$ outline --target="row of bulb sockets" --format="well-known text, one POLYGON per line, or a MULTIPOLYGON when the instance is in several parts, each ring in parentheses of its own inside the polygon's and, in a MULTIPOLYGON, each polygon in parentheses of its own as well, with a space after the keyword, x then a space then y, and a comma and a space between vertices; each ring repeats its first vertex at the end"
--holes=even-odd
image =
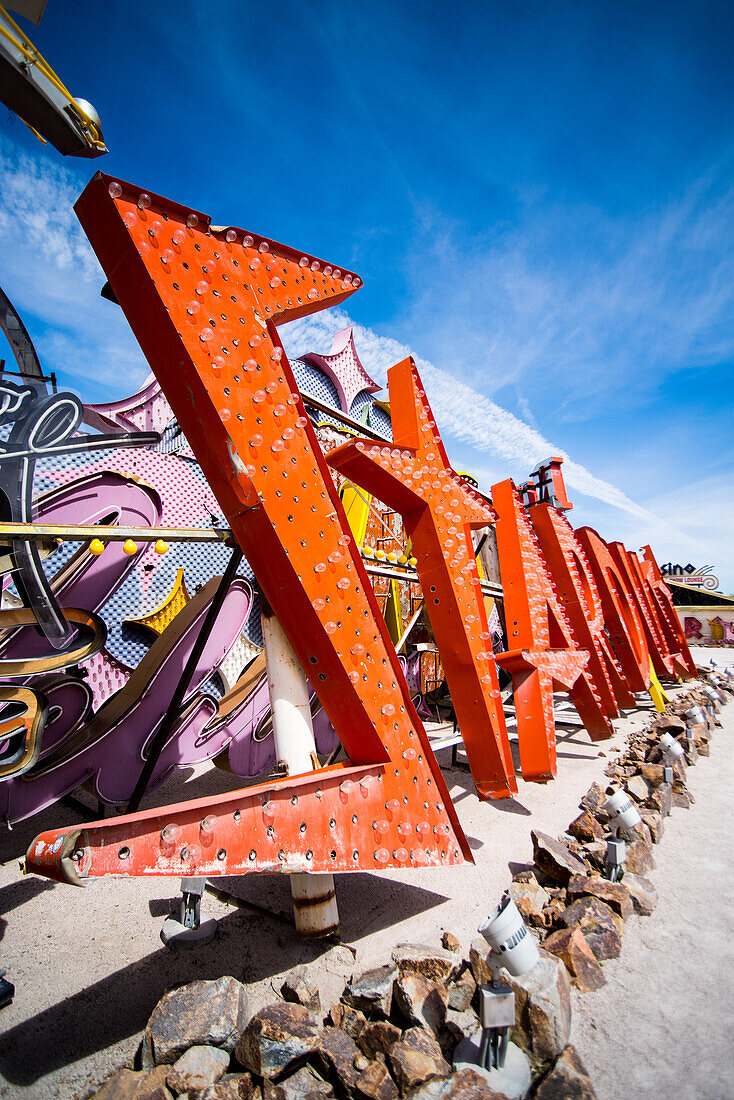
MULTIPOLYGON (((104 552, 106 545, 102 540, 95 538, 90 541, 88 548, 89 552, 94 556, 99 556, 104 552)), ((133 539, 129 538, 123 542, 123 551, 127 556, 131 556, 137 553, 139 548, 136 542, 133 539)), ((160 556, 164 555, 169 549, 168 544, 162 539, 157 539, 153 547, 156 554, 160 556)))

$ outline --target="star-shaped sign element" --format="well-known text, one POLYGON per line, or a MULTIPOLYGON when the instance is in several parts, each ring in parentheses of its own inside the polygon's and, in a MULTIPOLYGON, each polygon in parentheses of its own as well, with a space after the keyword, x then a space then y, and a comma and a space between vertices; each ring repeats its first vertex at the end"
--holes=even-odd
POLYGON ((509 797, 517 790, 487 618, 470 531, 492 525, 496 516, 488 501, 451 468, 415 364, 409 357, 387 371, 392 416, 393 444, 356 439, 330 454, 328 461, 336 470, 401 514, 411 544, 431 626, 438 645, 453 704, 478 793, 484 799, 509 797))
POLYGON ((372 393, 379 391, 381 387, 371 379, 363 367, 356 350, 353 335, 353 325, 336 332, 330 352, 326 354, 308 353, 302 356, 303 361, 323 371, 332 381, 337 391, 342 411, 349 415, 354 398, 363 392, 372 393))

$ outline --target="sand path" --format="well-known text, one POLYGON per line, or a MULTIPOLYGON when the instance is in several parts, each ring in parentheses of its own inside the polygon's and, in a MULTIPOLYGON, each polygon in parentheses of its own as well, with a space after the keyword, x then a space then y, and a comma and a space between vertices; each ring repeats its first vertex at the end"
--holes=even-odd
MULTIPOLYGON (((603 767, 650 715, 649 709, 619 721, 613 742, 592 745, 583 731, 560 737, 558 780, 545 786, 520 783, 519 797, 504 804, 479 803, 466 770, 448 768, 444 774, 477 863, 444 870, 342 876, 337 883, 342 938, 351 949, 300 942, 291 925, 288 882, 277 876, 250 876, 221 883, 229 890, 272 912, 271 916, 205 899, 204 910, 220 919, 218 938, 200 951, 172 954, 162 947, 157 934, 179 886, 175 880, 96 880, 84 891, 20 875, 17 861, 39 830, 78 821, 71 811, 57 807, 0 836, 0 931, 2 963, 17 988, 14 1004, 0 1013, 0 1096, 5 1100, 57 1100, 88 1095, 111 1071, 131 1061, 146 1019, 165 989, 195 979, 231 974, 248 983, 253 1008, 272 1000, 282 973, 298 963, 310 963, 327 1007, 351 973, 385 961, 396 942, 438 943, 442 929, 454 931, 467 949, 479 926, 510 881, 508 866, 530 860, 532 826, 557 836, 577 814, 578 800, 594 779, 604 782, 603 767)), ((661 900, 653 918, 631 918, 620 959, 604 967, 609 983, 601 993, 575 998, 574 1039, 594 1076, 601 1100, 623 1097, 734 1097, 734 904, 734 857, 729 839, 730 801, 734 783, 734 705, 728 706, 712 744, 712 756, 690 771, 691 788, 697 800, 691 811, 677 809, 668 821, 653 877, 661 900)), ((182 778, 159 793, 158 802, 171 802, 234 785, 230 778, 211 772, 189 787, 182 778)))

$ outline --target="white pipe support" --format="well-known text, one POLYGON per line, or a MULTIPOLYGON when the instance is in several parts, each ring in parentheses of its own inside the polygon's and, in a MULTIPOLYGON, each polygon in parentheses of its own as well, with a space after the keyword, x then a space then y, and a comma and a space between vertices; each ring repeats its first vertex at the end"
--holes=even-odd
POLYGON ((274 615, 262 612, 261 622, 273 726, 275 752, 278 763, 286 766, 288 775, 297 775, 313 771, 316 751, 307 680, 280 624, 274 615))
MULTIPOLYGON (((307 679, 280 624, 261 596, 261 622, 271 708, 275 751, 278 763, 292 776, 313 771, 318 764, 311 712, 307 679)), ((333 875, 300 873, 289 876, 296 928, 302 937, 319 938, 338 934, 339 920, 333 875)))

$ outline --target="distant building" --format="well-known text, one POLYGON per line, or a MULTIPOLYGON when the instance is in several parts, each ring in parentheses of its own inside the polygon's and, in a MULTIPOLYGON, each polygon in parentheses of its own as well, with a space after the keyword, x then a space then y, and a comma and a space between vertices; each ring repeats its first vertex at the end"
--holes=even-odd
MULTIPOLYGON (((688 641, 693 644, 724 645, 734 645, 734 597, 726 596, 719 592, 707 590, 708 586, 692 587, 687 580, 682 584, 669 573, 664 577, 672 592, 674 605, 688 641)), ((707 580, 713 579, 718 586, 716 579, 707 576, 707 580)))

